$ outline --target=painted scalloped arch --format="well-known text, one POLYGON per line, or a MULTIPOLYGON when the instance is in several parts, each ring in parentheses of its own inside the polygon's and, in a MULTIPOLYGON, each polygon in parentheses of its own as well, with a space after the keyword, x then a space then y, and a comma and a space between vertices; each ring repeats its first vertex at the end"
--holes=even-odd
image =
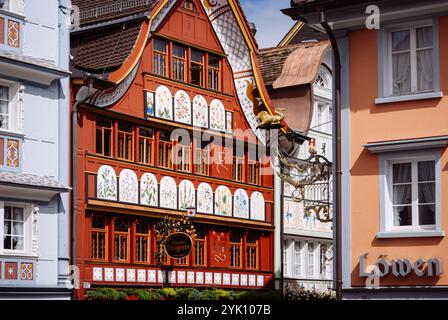
POLYGON ((234 217, 249 219, 249 197, 246 191, 242 189, 239 189, 235 191, 233 199, 234 203, 234 217))
POLYGON ((196 207, 196 197, 195 190, 194 186, 192 182, 188 180, 183 180, 179 185, 179 209, 182 210, 186 210, 187 208, 196 207))
POLYGON ((185 124, 191 124, 192 122, 192 112, 191 101, 189 96, 185 91, 181 90, 180 90, 176 92, 174 99, 174 120, 185 124))
POLYGON ((165 86, 161 85, 156 89, 155 96, 155 106, 156 116, 167 120, 173 120, 173 100, 172 95, 169 89, 165 86))
POLYGON ((220 186, 216 189, 215 194, 215 215, 231 216, 232 214, 232 196, 231 192, 229 188, 225 186, 220 186))
POLYGON ((197 198, 201 200, 197 202, 197 212, 201 213, 212 214, 213 214, 213 191, 211 187, 208 183, 201 183, 198 187, 197 194, 197 198))
POLYGON ((215 99, 211 102, 210 107, 210 128, 216 130, 221 131, 225 131, 225 110, 224 106, 221 101, 215 99))
POLYGON ((117 201, 117 179, 115 171, 113 168, 107 165, 103 165, 98 169, 97 178, 97 199, 112 200, 117 201))
POLYGON ((196 95, 193 100, 193 125, 199 127, 208 128, 209 124, 209 111, 206 99, 202 96, 200 95, 196 95))
POLYGON ((250 201, 251 215, 251 219, 254 220, 261 221, 265 221, 265 202, 263 194, 257 191, 252 193, 250 201))
POLYGON ((142 175, 140 182, 140 204, 144 205, 153 206, 157 206, 158 204, 158 184, 157 179, 154 174, 148 173, 146 173, 142 175))
POLYGON ((160 207, 171 209, 177 209, 177 188, 176 183, 174 179, 166 176, 161 179, 160 184, 160 207))
POLYGON ((119 201, 121 202, 134 203, 138 204, 138 181, 136 173, 133 170, 125 169, 120 172, 119 181, 119 201))

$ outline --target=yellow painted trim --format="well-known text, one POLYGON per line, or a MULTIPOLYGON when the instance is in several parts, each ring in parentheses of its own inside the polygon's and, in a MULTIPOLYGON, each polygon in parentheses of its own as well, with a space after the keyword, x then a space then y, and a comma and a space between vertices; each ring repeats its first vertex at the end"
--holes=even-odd
POLYGON ((291 29, 287 34, 281 41, 278 46, 284 46, 289 45, 291 41, 303 27, 304 25, 304 23, 300 21, 298 21, 291 29))

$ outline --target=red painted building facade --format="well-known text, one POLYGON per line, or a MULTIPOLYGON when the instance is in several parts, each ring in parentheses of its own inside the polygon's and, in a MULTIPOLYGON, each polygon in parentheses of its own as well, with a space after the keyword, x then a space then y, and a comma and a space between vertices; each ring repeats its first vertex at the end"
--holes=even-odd
POLYGON ((133 6, 114 12, 113 1, 79 1, 73 1, 80 9, 80 26, 72 32, 73 71, 72 94, 83 101, 77 104, 76 184, 76 264, 79 268, 80 284, 77 297, 83 298, 88 288, 109 286, 118 288, 170 286, 177 287, 218 287, 236 289, 257 289, 273 287, 273 211, 273 175, 264 145, 265 133, 256 129, 256 112, 269 108, 270 102, 263 85, 256 60, 256 45, 237 1, 220 0, 213 4, 208 1, 136 1, 133 6), (187 258, 176 260, 165 255, 162 267, 155 259, 157 249, 154 225, 167 216, 181 219, 188 208, 195 208, 197 213, 194 222, 197 236, 193 240, 193 250, 187 258), (231 21, 232 31, 221 27, 231 21), (258 109, 256 95, 264 106, 258 109))

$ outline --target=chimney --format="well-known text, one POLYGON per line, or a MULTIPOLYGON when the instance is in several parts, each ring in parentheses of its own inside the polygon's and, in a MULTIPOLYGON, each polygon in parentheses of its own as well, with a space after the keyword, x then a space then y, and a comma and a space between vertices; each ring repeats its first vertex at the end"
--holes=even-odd
POLYGON ((249 22, 249 27, 253 36, 255 37, 256 33, 257 33, 257 29, 255 23, 251 22, 249 22))

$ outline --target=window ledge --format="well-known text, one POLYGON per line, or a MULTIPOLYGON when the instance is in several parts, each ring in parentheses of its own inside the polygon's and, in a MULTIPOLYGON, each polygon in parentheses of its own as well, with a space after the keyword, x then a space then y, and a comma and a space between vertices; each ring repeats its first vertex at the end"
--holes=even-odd
POLYGON ((443 92, 439 91, 435 92, 423 93, 414 94, 399 96, 388 97, 378 98, 375 99, 375 104, 379 105, 380 104, 394 103, 398 102, 413 101, 418 100, 431 99, 442 98, 443 96, 443 92))
POLYGON ((445 235, 444 231, 388 231, 386 232, 381 232, 377 233, 376 238, 380 239, 395 238, 410 238, 431 237, 444 237, 445 235))

